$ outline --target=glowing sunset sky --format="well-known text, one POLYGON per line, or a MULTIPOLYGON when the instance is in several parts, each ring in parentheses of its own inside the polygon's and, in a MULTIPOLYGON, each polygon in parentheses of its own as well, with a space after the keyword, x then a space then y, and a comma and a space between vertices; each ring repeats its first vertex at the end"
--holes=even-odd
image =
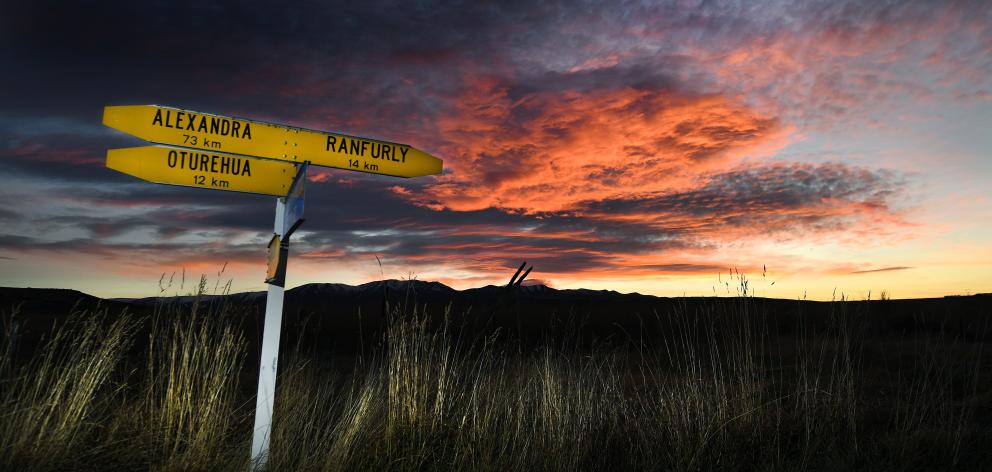
POLYGON ((444 175, 409 180, 319 168, 310 170, 306 222, 294 238, 287 286, 313 282, 357 283, 410 276, 463 288, 505 282, 522 260, 535 265, 531 277, 559 288, 602 288, 662 295, 725 295, 728 269, 748 273, 761 296, 827 299, 841 293, 857 298, 885 290, 898 298, 992 292, 992 2, 875 2, 832 0, 812 2, 608 2, 596 3, 468 2, 457 7, 427 2, 362 2, 360 6, 313 2, 292 6, 283 2, 164 2, 152 7, 145 2, 19 2, 0 11, 0 196, 0 285, 73 288, 102 296, 154 296, 161 273, 214 274, 226 263, 235 290, 261 290, 274 207, 273 197, 154 185, 104 168, 105 149, 143 145, 142 141, 101 125, 102 106, 151 103, 407 143, 445 160, 444 175))

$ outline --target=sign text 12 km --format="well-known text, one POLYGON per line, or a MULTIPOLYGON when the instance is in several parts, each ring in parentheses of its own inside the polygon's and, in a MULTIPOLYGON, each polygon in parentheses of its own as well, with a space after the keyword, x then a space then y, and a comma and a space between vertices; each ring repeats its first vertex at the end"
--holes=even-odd
POLYGON ((107 150, 106 167, 152 182, 165 184, 264 194, 282 197, 289 192, 297 172, 296 165, 285 162, 163 146, 144 146, 132 148, 112 149, 107 150))
POLYGON ((299 163, 307 161, 314 165, 401 177, 414 177, 438 174, 442 172, 442 160, 407 145, 363 138, 216 115, 154 105, 130 105, 126 106, 108 106, 104 108, 103 124, 152 142, 219 152, 248 155, 299 163))

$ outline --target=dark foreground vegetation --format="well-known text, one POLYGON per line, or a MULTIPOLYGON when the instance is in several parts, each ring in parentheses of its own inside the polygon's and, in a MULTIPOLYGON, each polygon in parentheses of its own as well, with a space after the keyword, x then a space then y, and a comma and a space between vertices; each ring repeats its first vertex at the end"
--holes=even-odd
MULTIPOLYGON (((973 297, 915 304, 892 300, 774 303, 748 296, 745 283, 740 297, 668 301, 649 311, 589 315, 578 302, 565 312, 534 314, 517 304, 497 304, 484 309, 412 302, 409 296, 387 295, 374 323, 364 322, 359 313, 320 313, 296 307, 287 318, 283 339, 270 470, 555 470, 987 470, 992 462, 992 367, 986 347, 992 337, 990 297, 973 297), (320 320, 346 316, 330 331, 320 320)), ((36 314, 5 306, 0 355, 0 470, 248 470, 256 377, 258 304, 239 297, 195 297, 141 307, 111 303, 80 305, 69 313, 36 314), (24 327, 41 318, 48 326, 41 336, 24 327)))

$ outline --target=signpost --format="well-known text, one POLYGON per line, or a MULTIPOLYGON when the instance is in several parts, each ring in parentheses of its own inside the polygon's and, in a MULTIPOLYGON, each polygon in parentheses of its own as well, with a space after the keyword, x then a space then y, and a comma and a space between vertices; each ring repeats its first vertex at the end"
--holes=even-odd
POLYGON ((264 468, 268 456, 276 383, 286 270, 290 237, 303 221, 306 176, 310 164, 362 172, 408 178, 442 173, 442 160, 407 145, 152 105, 105 106, 103 120, 105 125, 161 145, 108 150, 106 164, 109 168, 155 183, 264 194, 277 196, 273 237, 270 241, 266 281, 268 285, 251 456, 253 469, 264 468))
POLYGON ((407 145, 334 133, 324 132, 153 105, 135 105, 131 106, 107 106, 104 110, 103 123, 108 126, 152 142, 212 151, 248 155, 298 163, 308 161, 313 165, 408 178, 442 173, 442 160, 407 145))

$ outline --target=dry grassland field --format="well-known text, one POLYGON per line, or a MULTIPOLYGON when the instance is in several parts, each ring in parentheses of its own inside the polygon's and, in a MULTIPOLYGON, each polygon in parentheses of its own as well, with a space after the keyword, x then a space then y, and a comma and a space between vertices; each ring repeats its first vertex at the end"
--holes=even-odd
MULTIPOLYGON (((731 470, 987 470, 992 456, 992 374, 989 349, 992 297, 983 295, 923 300, 838 300, 831 303, 751 297, 744 282, 735 297, 667 299, 610 292, 556 290, 541 286, 491 287, 457 292, 435 282, 387 281, 363 285, 311 284, 287 292, 272 447, 266 470, 527 471, 661 470, 682 471, 731 470)), ((133 300, 102 300, 66 290, 2 289, 3 323, 0 351, 0 470, 165 470, 247 471, 264 294, 214 295, 203 280, 188 296, 133 300)))

